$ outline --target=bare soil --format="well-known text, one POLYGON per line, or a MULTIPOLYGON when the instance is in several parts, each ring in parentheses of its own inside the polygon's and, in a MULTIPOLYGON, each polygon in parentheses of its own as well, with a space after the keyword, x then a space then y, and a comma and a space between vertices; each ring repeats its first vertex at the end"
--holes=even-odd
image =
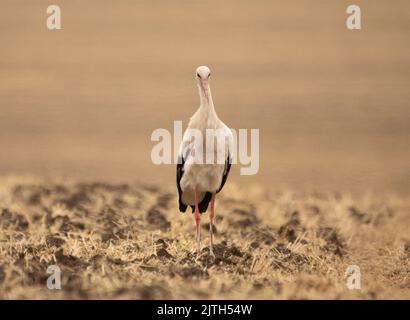
POLYGON ((202 215, 202 251, 199 260, 195 256, 194 220, 191 214, 178 213, 175 188, 143 184, 118 184, 44 181, 31 178, 9 178, 1 179, 0 188, 0 299, 187 299, 317 299, 373 299, 410 299, 410 218, 409 214, 410 199, 396 196, 354 196, 350 194, 305 194, 288 191, 271 192, 257 185, 247 190, 229 183, 217 200, 215 262, 209 256, 208 214, 202 215), (62 272, 62 290, 49 290, 46 285, 48 265, 58 264, 62 272), (349 265, 359 265, 361 273, 361 290, 349 290, 346 286, 345 271, 349 265))

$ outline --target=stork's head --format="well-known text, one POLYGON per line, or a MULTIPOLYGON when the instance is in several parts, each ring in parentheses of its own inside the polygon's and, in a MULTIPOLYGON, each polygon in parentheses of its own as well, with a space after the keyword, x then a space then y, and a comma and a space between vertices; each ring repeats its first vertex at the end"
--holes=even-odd
POLYGON ((206 66, 201 66, 196 69, 196 77, 199 85, 201 89, 205 92, 207 92, 209 88, 209 82, 211 74, 211 73, 210 69, 206 66))

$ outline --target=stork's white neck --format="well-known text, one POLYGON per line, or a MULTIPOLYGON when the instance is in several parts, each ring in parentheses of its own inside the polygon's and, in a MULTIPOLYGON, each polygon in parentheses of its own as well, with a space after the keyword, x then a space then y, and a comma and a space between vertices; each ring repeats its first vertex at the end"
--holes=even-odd
POLYGON ((205 92, 200 85, 198 85, 198 89, 200 98, 200 110, 203 112, 207 114, 211 114, 217 117, 213 102, 210 86, 205 92))

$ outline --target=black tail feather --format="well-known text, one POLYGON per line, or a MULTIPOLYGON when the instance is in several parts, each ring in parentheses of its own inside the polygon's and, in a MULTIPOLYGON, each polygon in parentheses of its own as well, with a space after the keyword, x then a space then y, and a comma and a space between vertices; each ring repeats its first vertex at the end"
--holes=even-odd
POLYGON ((188 206, 184 204, 184 202, 183 204, 181 200, 179 200, 179 211, 182 212, 186 212, 187 207, 188 206))
MULTIPOLYGON (((206 212, 207 209, 210 201, 211 201, 212 197, 212 193, 208 192, 207 191, 203 199, 198 205, 199 208, 199 212, 202 213, 206 212)), ((195 206, 191 205, 192 211, 193 214, 195 210, 195 206)))

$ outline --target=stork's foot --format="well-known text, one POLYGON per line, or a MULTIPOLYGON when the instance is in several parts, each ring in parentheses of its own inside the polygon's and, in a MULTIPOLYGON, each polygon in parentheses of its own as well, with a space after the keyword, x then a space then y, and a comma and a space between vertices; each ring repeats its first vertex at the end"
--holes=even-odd
POLYGON ((197 248, 199 247, 195 247, 195 248, 191 250, 191 252, 192 256, 190 257, 195 257, 195 259, 193 260, 197 261, 203 256, 203 252, 202 252, 203 250, 197 248))
POLYGON ((211 265, 215 263, 216 259, 216 257, 211 247, 208 247, 204 248, 199 256, 199 258, 197 258, 197 261, 200 261, 202 264, 207 265, 211 265))
POLYGON ((216 259, 215 255, 213 251, 213 249, 214 248, 210 247, 209 258, 209 262, 213 264, 214 263, 216 259))
POLYGON ((192 250, 191 253, 191 257, 192 261, 203 266, 207 266, 212 265, 216 262, 216 257, 213 251, 211 251, 209 247, 206 247, 201 250, 201 252, 197 252, 196 250, 192 250))
POLYGON ((207 254, 205 249, 201 250, 203 251, 195 251, 194 254, 194 262, 202 266, 207 260, 207 254))
POLYGON ((195 259, 196 263, 197 262, 201 260, 201 253, 197 252, 195 259))

